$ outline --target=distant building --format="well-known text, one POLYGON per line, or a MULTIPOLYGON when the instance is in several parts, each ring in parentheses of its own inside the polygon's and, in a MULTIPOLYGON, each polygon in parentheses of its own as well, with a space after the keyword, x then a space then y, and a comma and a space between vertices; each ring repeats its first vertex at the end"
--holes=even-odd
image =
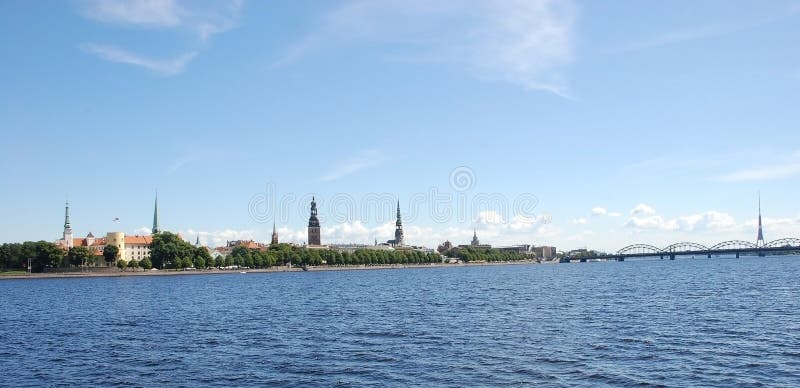
POLYGON ((446 241, 438 246, 437 251, 440 253, 444 253, 451 250, 454 247, 452 243, 448 240, 446 240, 446 241))
POLYGON ((458 248, 464 248, 485 249, 490 249, 493 247, 489 244, 480 244, 480 242, 477 236, 476 230, 474 228, 474 232, 473 237, 469 245, 459 245, 458 248))
POLYGON ((551 260, 555 258, 557 253, 556 247, 552 246, 539 246, 531 248, 535 256, 540 259, 551 260))
POLYGON ((520 244, 518 245, 509 246, 503 247, 497 247, 493 248, 501 251, 522 254, 529 255, 533 255, 532 246, 528 244, 520 244))
POLYGON ((278 236, 278 232, 277 234, 275 223, 273 225, 273 231, 271 237, 271 241, 270 245, 275 245, 279 244, 278 236))
POLYGON ((320 224, 317 215, 317 206, 313 195, 311 204, 310 215, 308 226, 308 246, 321 246, 320 224))
POLYGON ((70 202, 66 201, 65 206, 65 220, 63 230, 62 239, 58 240, 56 243, 60 246, 66 250, 71 249, 74 245, 73 237, 73 233, 70 222, 69 213, 69 203, 70 202))
MULTIPOLYGON (((131 260, 135 260, 139 261, 150 256, 152 240, 152 235, 141 235, 127 236, 122 232, 107 232, 106 237, 96 238, 91 232, 84 238, 74 238, 71 226, 69 212, 69 204, 67 201, 65 209, 65 219, 63 237, 55 243, 64 249, 68 250, 74 247, 86 247, 95 258, 95 263, 99 265, 107 264, 102 258, 104 249, 108 245, 115 245, 118 249, 118 258, 127 262, 131 260)), ((156 197, 154 208, 153 231, 157 233, 159 229, 158 222, 158 218, 157 199, 156 197)), ((108 264, 114 264, 114 262, 108 264)))
POLYGON ((388 240, 387 244, 393 247, 400 247, 404 245, 404 235, 402 222, 400 210, 400 204, 398 199, 397 206, 396 219, 396 223, 395 238, 392 240, 388 240))

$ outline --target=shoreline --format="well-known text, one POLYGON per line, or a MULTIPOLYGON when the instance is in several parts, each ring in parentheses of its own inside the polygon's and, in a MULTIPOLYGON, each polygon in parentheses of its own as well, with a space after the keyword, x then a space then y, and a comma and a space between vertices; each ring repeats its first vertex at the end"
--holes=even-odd
POLYGON ((5 280, 82 278, 128 277, 137 276, 170 276, 193 275, 214 275, 250 273, 271 273, 302 272, 346 271, 379 270, 394 270, 428 268, 449 268, 479 266, 520 265, 547 264, 548 262, 539 263, 533 260, 510 262, 486 262, 451 264, 440 263, 430 264, 361 265, 351 266, 322 266, 310 267, 305 271, 300 267, 277 267, 258 269, 247 269, 225 270, 215 269, 182 271, 174 270, 140 271, 135 272, 107 270, 94 272, 73 272, 39 273, 16 275, 3 275, 0 271, 0 281, 5 280))

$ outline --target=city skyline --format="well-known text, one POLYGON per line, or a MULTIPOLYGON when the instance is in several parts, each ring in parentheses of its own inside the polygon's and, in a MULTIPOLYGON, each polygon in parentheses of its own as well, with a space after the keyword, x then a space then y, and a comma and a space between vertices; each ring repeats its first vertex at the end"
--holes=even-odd
POLYGON ((74 236, 117 230, 142 235, 152 230, 153 192, 158 189, 160 227, 214 246, 241 239, 269 241, 274 224, 282 241, 301 243, 307 239, 307 197, 319 199, 323 240, 342 243, 392 239, 396 228, 393 212, 398 200, 403 214, 404 241, 434 247, 443 240, 468 243, 476 230, 482 241, 500 246, 520 243, 612 251, 630 243, 715 242, 731 239, 755 241, 758 219, 755 198, 761 190, 764 241, 797 235, 800 219, 796 181, 800 173, 797 97, 800 92, 800 55, 791 39, 800 32, 800 8, 794 1, 744 2, 705 1, 688 4, 593 3, 580 1, 482 2, 362 2, 268 4, 244 1, 199 3, 163 0, 154 2, 83 1, 41 4, 0 3, 0 26, 5 72, 0 73, 0 125, 4 134, 0 163, 9 187, 0 193, 0 241, 55 240, 61 233, 64 200, 69 198, 74 236), (452 209, 493 197, 503 198, 510 207, 520 198, 535 198, 535 207, 524 212, 469 209, 450 218, 437 216, 434 198, 450 194, 452 209), (251 205, 260 195, 289 203, 284 220, 252 215, 251 205), (379 211, 352 211, 352 216, 336 220, 338 198, 349 197, 359 208, 373 197, 386 197, 379 211), (468 187, 454 184, 455 173, 466 173, 468 187))

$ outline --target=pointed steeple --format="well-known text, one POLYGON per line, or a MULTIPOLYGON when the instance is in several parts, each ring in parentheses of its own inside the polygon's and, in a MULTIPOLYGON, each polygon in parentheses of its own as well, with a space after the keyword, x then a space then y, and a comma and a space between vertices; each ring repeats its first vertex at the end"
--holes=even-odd
POLYGON ((153 224, 152 229, 152 234, 156 234, 160 232, 160 230, 158 220, 158 202, 157 193, 156 191, 154 206, 153 224))
POLYGON ((196 238, 196 242, 195 244, 196 246, 200 246, 199 235, 199 233, 198 233, 196 238))
POLYGON ((65 216, 64 229, 70 229, 71 227, 69 213, 69 204, 68 199, 65 203, 65 216))
POLYGON ((279 243, 278 240, 278 235, 277 233, 275 221, 273 223, 273 230, 271 238, 271 245, 275 245, 279 243))
POLYGON ((480 243, 477 237, 476 229, 474 227, 474 232, 473 237, 471 243, 472 246, 476 246, 480 245, 480 243))
POLYGON ((397 202, 396 221, 396 226, 394 244, 396 246, 404 246, 404 235, 402 222, 400 210, 399 198, 397 202))
POLYGON ((317 214, 317 206, 314 195, 312 198, 308 228, 308 245, 315 246, 321 246, 320 223, 317 214))
POLYGON ((69 204, 68 199, 65 203, 65 217, 63 233, 63 246, 68 249, 72 248, 74 243, 69 214, 69 204))
POLYGON ((759 190, 758 197, 758 225, 757 240, 756 244, 757 246, 761 246, 765 245, 763 234, 762 224, 762 220, 760 202, 760 192, 759 190))

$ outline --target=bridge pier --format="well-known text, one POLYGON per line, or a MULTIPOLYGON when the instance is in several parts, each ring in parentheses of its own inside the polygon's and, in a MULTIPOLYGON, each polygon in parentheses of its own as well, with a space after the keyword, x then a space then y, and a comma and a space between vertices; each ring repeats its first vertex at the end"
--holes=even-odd
POLYGON ((660 257, 660 260, 663 260, 664 258, 664 257, 662 254, 660 257))
POLYGON ((709 257, 709 259, 713 256, 709 253, 707 256, 708 259, 709 257))
POLYGON ((738 252, 737 251, 735 256, 737 259, 740 258, 740 253, 738 252))
POLYGON ((620 262, 624 262, 624 257, 618 257, 617 256, 616 261, 620 262))
POLYGON ((675 255, 671 254, 669 257, 669 260, 675 260, 675 255))

